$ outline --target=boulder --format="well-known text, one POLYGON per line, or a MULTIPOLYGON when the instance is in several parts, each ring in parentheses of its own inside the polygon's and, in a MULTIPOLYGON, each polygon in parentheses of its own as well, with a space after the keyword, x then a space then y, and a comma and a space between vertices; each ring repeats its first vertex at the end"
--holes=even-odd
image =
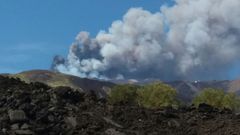
POLYGON ((67 125, 72 128, 76 128, 77 124, 77 121, 75 117, 66 117, 64 120, 67 125))
POLYGON ((33 134, 35 133, 30 130, 16 130, 15 133, 17 135, 35 135, 33 134))
POLYGON ((199 104, 198 109, 199 112, 205 112, 210 113, 214 111, 214 107, 213 107, 210 105, 204 103, 200 103, 202 104, 199 104))
POLYGON ((21 126, 22 131, 23 130, 25 130, 30 128, 30 125, 29 125, 25 123, 21 126))
POLYGON ((27 118, 25 112, 21 110, 9 110, 8 113, 10 120, 10 121, 14 123, 15 122, 23 122, 27 120, 27 118))
POLYGON ((125 134, 118 131, 112 128, 108 129, 105 131, 105 133, 107 135, 125 135, 125 134))
POLYGON ((19 124, 17 123, 12 125, 11 124, 11 129, 14 130, 18 130, 19 128, 19 124))

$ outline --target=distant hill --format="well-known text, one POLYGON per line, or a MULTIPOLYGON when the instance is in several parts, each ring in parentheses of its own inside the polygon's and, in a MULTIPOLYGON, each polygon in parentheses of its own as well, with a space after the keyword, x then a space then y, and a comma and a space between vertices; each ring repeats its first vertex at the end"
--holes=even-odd
MULTIPOLYGON (((142 81, 132 80, 115 80, 112 82, 101 81, 96 79, 92 79, 82 78, 76 76, 68 75, 61 73, 45 70, 30 70, 32 71, 27 71, 16 74, 0 74, 6 76, 17 77, 27 82, 40 82, 48 84, 48 85, 53 87, 60 86, 68 86, 76 89, 80 89, 86 92, 94 91, 98 96, 99 97, 105 97, 107 92, 109 92, 110 88, 114 86, 116 84, 121 84, 128 83, 142 85, 149 83, 154 82, 159 80, 150 79, 142 81)), ((233 92, 239 95, 240 95, 240 80, 235 80, 231 81, 229 80, 226 80, 222 81, 196 81, 192 82, 188 81, 176 81, 164 82, 173 87, 177 90, 179 99, 180 99, 185 102, 188 103, 193 99, 195 95, 205 88, 213 88, 222 89, 227 92, 233 92)))
POLYGON ((191 102, 191 101, 202 89, 207 88, 212 88, 221 89, 225 91, 226 92, 230 92, 231 82, 233 81, 224 80, 226 81, 197 81, 193 82, 185 81, 181 81, 165 82, 176 89, 178 93, 179 98, 183 101, 187 102, 187 103, 191 102))
POLYGON ((74 76, 50 71, 46 70, 30 70, 32 71, 27 71, 16 74, 4 74, 11 77, 19 78, 24 81, 29 83, 30 82, 41 82, 53 87, 62 86, 66 86, 71 87, 76 89, 80 89, 86 92, 94 91, 100 97, 105 97, 107 92, 109 89, 110 88, 115 85, 114 83, 103 81, 96 80, 92 79, 82 78, 74 76))
POLYGON ((240 80, 234 80, 233 82, 232 80, 229 86, 229 91, 232 92, 238 93, 240 96, 240 80))

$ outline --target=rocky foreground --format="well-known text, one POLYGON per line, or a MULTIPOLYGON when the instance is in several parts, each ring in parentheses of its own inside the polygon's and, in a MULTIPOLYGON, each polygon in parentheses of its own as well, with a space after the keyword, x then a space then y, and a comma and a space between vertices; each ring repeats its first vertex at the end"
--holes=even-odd
POLYGON ((219 110, 207 105, 203 104, 198 108, 190 107, 183 107, 179 109, 166 108, 153 110, 141 108, 136 106, 120 105, 110 106, 106 101, 98 99, 94 94, 85 94, 80 91, 65 87, 52 88, 41 83, 35 83, 27 84, 17 79, 0 76, 0 135, 32 135, 36 134, 41 135, 106 135, 209 135, 240 135, 240 116, 233 113, 229 110, 219 110))

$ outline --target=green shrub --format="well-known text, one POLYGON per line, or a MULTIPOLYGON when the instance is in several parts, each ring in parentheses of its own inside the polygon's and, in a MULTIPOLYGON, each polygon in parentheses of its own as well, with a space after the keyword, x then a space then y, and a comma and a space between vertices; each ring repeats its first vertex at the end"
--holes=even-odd
POLYGON ((235 94, 233 93, 229 93, 225 95, 223 101, 223 107, 228 108, 234 110, 239 110, 240 106, 240 98, 235 94))
POLYGON ((234 110, 238 108, 239 108, 240 102, 239 97, 237 97, 237 95, 233 93, 226 93, 222 90, 210 88, 206 88, 208 89, 205 89, 198 95, 193 99, 193 103, 196 107, 197 106, 202 103, 205 103, 210 105, 214 107, 221 108, 226 108, 234 110))
POLYGON ((221 108, 222 106, 222 102, 225 94, 223 90, 214 89, 210 88, 206 88, 208 89, 201 90, 203 91, 199 93, 200 94, 196 96, 193 101, 194 105, 198 106, 199 104, 204 103, 208 104, 215 107, 221 108))
POLYGON ((122 85, 118 85, 112 88, 112 89, 109 95, 108 100, 111 104, 123 103, 134 104, 136 103, 137 93, 138 86, 133 85, 129 84, 126 84, 122 85))
POLYGON ((168 85, 158 82, 159 83, 155 83, 143 86, 143 87, 138 90, 138 98, 137 100, 139 105, 148 108, 155 108, 171 106, 174 107, 178 106, 178 102, 176 97, 177 95, 177 91, 168 85))

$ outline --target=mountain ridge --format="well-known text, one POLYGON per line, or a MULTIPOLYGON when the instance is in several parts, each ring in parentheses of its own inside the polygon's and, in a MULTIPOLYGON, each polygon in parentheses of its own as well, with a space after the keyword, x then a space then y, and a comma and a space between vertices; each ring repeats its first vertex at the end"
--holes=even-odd
POLYGON ((109 88, 110 88, 115 85, 114 83, 103 81, 91 79, 76 77, 78 76, 69 75, 57 72, 55 72, 47 70, 29 70, 31 71, 26 71, 15 74, 8 74, 7 76, 15 78, 19 78, 24 81, 28 83, 33 82, 39 82, 44 83, 52 87, 65 86, 70 87, 74 89, 79 89, 87 93, 92 92, 96 93, 96 95, 100 98, 104 98, 108 92, 109 88))
MULTIPOLYGON (((159 81, 161 80, 149 80, 145 81, 127 80, 118 81, 114 80, 106 81, 95 79, 82 78, 75 76, 47 70, 29 70, 31 71, 26 71, 15 74, 3 74, 3 75, 22 79, 26 82, 41 82, 53 87, 62 86, 67 86, 71 87, 75 89, 81 89, 82 91, 89 92, 93 91, 94 92, 101 98, 105 98, 111 89, 111 88, 117 84, 125 84, 127 83, 139 85, 143 85, 149 83, 156 82, 154 81, 159 81)), ((181 81, 167 81, 169 82, 160 81, 169 85, 176 89, 179 97, 181 100, 189 104, 194 97, 194 96, 199 93, 202 89, 207 88, 223 89, 226 92, 232 92, 237 94, 240 95, 240 80, 224 80, 216 81, 218 80, 206 81, 183 81, 179 80, 181 81)))

